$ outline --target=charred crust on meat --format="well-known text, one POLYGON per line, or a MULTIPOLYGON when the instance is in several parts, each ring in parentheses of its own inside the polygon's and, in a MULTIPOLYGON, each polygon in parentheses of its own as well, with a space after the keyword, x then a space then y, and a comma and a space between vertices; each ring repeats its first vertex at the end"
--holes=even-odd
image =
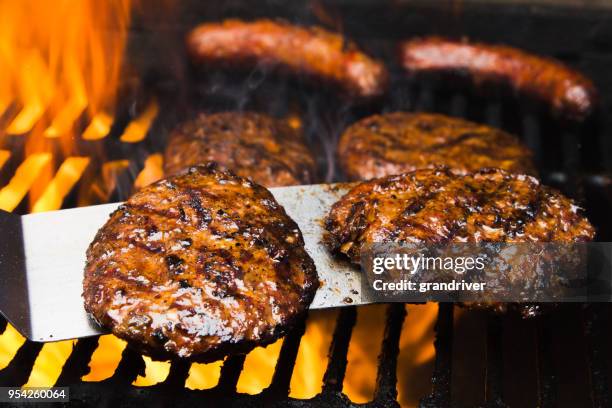
MULTIPOLYGON (((587 242, 594 239, 595 230, 573 202, 554 189, 541 185, 536 178, 526 175, 514 174, 498 169, 486 169, 463 175, 455 174, 444 166, 376 179, 358 184, 333 205, 324 222, 326 232, 324 242, 330 251, 348 257, 354 264, 359 264, 362 249, 373 243, 400 243, 499 242, 519 243, 524 242, 558 242, 562 243, 587 242)), ((483 307, 493 310, 504 311, 509 308, 516 310, 527 317, 547 308, 529 304, 507 304, 492 302, 484 304, 474 303, 470 307, 483 307)))
POLYGON ((589 241, 594 238, 594 229, 573 202, 552 188, 543 185, 533 176, 510 173, 500 169, 487 168, 473 173, 458 175, 445 166, 432 169, 423 169, 360 183, 333 205, 324 223, 327 233, 325 241, 330 249, 347 255, 353 262, 359 263, 359 251, 364 244, 400 241, 429 243, 443 239, 449 242, 576 242, 589 241))
POLYGON ((269 344, 285 334, 296 320, 303 317, 319 284, 313 261, 306 252, 301 232, 266 188, 221 169, 215 164, 188 168, 180 174, 153 184, 141 190, 116 210, 88 248, 84 284, 85 309, 94 319, 137 350, 158 359, 186 359, 203 362, 217 360, 229 354, 244 353, 255 347, 269 344), (153 245, 157 249, 152 252, 147 249, 153 245), (206 222, 200 222, 205 213, 206 222))
MULTIPOLYGON (((164 157, 164 170, 167 175, 178 174, 191 166, 214 161, 217 167, 228 169, 240 176, 250 178, 254 181, 267 187, 311 184, 315 178, 315 160, 305 143, 304 138, 300 131, 289 126, 286 120, 273 118, 267 115, 253 112, 222 112, 210 114, 201 113, 189 120, 178 125, 171 133, 164 157)), ((199 200, 196 191, 191 204, 197 206, 199 200)))
POLYGON ((532 152, 516 137, 498 129, 464 120, 439 114, 425 113, 392 112, 380 115, 375 115, 362 119, 351 126, 342 134, 338 146, 338 155, 341 167, 350 180, 364 180, 444 165, 450 167, 454 173, 463 174, 489 167, 501 168, 516 173, 537 175, 532 152))

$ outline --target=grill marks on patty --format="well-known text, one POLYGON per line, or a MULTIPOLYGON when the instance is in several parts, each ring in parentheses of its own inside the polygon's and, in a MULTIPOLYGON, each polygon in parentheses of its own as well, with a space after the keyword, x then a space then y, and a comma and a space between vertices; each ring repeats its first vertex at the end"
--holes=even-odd
POLYGON ((368 117, 352 125, 342 134, 338 146, 338 154, 341 166, 344 171, 351 180, 364 180, 412 171, 421 168, 430 168, 440 165, 448 166, 453 172, 464 174, 484 168, 492 167, 499 168, 513 172, 536 175, 532 152, 514 136, 497 129, 463 120, 438 114, 396 112, 368 117))
POLYGON ((283 335, 295 319, 304 313, 314 296, 319 281, 313 263, 305 250, 302 237, 298 228, 266 189, 238 176, 208 166, 192 168, 187 172, 156 183, 138 192, 116 211, 98 234, 88 249, 84 286, 85 307, 97 321, 146 354, 161 358, 176 357, 191 358, 197 361, 211 361, 232 353, 246 352, 256 346, 268 344, 283 335))
POLYGON ((594 238, 594 229, 582 215, 572 201, 551 188, 540 185, 537 179, 526 175, 518 175, 497 169, 486 169, 464 175, 453 174, 448 168, 420 169, 413 172, 373 180, 359 184, 333 205, 325 221, 326 234, 325 243, 333 251, 345 254, 355 263, 359 263, 361 247, 368 244, 389 242, 410 243, 478 242, 482 241, 505 242, 566 242, 589 241, 594 238))
POLYGON ((303 136, 299 130, 293 128, 284 120, 278 119, 262 114, 250 112, 223 112, 212 114, 200 114, 193 119, 179 125, 171 134, 165 153, 165 172, 169 175, 176 174, 187 167, 213 161, 241 176, 251 178, 256 182, 267 187, 311 184, 315 178, 315 160, 306 146, 303 136))

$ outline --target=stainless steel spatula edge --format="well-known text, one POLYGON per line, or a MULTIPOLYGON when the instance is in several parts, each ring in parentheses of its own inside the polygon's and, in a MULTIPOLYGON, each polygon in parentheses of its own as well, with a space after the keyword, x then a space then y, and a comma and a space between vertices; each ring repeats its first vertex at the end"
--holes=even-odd
MULTIPOLYGON (((0 241, 0 311, 14 327, 30 340, 46 342, 85 337, 104 333, 84 311, 82 295, 82 284, 86 250, 96 233, 120 203, 107 204, 19 216, 4 212, 0 213, 0 229, 4 238, 0 241)), ((370 303, 361 297, 361 274, 354 266, 333 256, 321 243, 323 235, 323 220, 329 209, 347 190, 346 185, 312 185, 275 188, 269 189, 289 215, 300 226, 307 250, 315 263, 321 284, 310 309, 318 309, 370 303)))

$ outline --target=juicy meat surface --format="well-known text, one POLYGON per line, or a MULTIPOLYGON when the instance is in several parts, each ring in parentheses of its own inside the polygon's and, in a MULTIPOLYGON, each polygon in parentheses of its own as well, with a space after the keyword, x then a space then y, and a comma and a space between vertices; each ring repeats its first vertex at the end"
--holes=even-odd
POLYGON ((97 322, 141 351, 156 358, 189 358, 195 361, 211 361, 229 354, 246 352, 255 347, 268 344, 281 337, 306 310, 318 286, 318 279, 314 264, 305 250, 301 232, 268 190, 248 180, 210 166, 192 167, 185 173, 162 180, 142 189, 116 210, 98 233, 88 249, 84 283, 85 308, 97 322))
POLYGON ((260 67, 277 68, 286 72, 316 78, 335 85, 350 96, 367 99, 381 95, 385 92, 388 80, 387 70, 384 65, 359 50, 355 44, 349 41, 340 34, 331 32, 319 27, 302 27, 282 22, 263 19, 251 22, 232 19, 217 23, 204 23, 192 30, 187 37, 187 50, 194 61, 208 65, 218 65, 250 69, 256 66, 260 67))
POLYGON ((365 180, 442 165, 447 166, 455 173, 464 174, 484 168, 492 167, 504 169, 514 173, 537 174, 533 160, 532 152, 514 136, 495 128, 439 114, 395 112, 379 115, 374 115, 361 120, 349 127, 341 136, 338 147, 339 160, 344 173, 352 180, 365 180))
POLYGON ((212 114, 201 113, 193 119, 179 125, 171 134, 165 151, 164 168, 166 175, 175 174, 188 167, 209 162, 214 162, 242 177, 249 177, 254 181, 267 187, 313 184, 315 177, 315 160, 306 146, 300 131, 291 127, 287 121, 262 114, 249 112, 223 112, 212 114))
POLYGON ((446 73, 467 75, 476 86, 488 83, 503 83, 509 85, 517 92, 531 96, 543 101, 550 106, 553 112, 567 118, 581 120, 590 115, 596 106, 597 94, 592 81, 580 73, 551 58, 534 55, 509 46, 485 44, 434 37, 407 40, 400 45, 400 63, 410 74, 435 73, 446 73))
POLYGON ((553 189, 542 185, 532 176, 512 174, 498 169, 484 169, 474 173, 463 175, 455 175, 446 168, 419 170, 360 183, 333 205, 325 221, 327 246, 333 251, 347 255, 355 263, 360 263, 360 250, 365 244, 390 242, 401 243, 492 242, 572 242, 591 241, 594 236, 594 230, 588 220, 578 213, 578 208, 572 201, 553 189))

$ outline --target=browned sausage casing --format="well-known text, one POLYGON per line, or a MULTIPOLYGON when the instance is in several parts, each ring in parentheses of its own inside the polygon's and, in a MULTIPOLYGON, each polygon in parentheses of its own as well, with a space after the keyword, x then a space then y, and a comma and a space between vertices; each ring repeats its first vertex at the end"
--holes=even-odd
POLYGON ((337 85, 346 93, 354 97, 363 98, 371 98, 384 93, 387 82, 387 72, 384 65, 363 53, 352 43, 347 41, 342 35, 330 32, 318 27, 307 28, 269 20, 246 22, 238 20, 227 20, 220 23, 205 23, 195 28, 187 37, 187 48, 194 61, 207 64, 239 66, 259 65, 269 67, 277 67, 285 71, 315 77, 337 85))
POLYGON ((583 75, 553 59, 534 55, 508 46, 483 44, 435 37, 427 37, 403 42, 400 46, 400 57, 402 66, 409 72, 414 74, 429 73, 456 73, 467 74, 477 86, 489 82, 500 82, 509 84, 515 91, 532 96, 550 105, 553 113, 573 120, 582 120, 592 113, 596 100, 596 91, 592 82, 583 75))

